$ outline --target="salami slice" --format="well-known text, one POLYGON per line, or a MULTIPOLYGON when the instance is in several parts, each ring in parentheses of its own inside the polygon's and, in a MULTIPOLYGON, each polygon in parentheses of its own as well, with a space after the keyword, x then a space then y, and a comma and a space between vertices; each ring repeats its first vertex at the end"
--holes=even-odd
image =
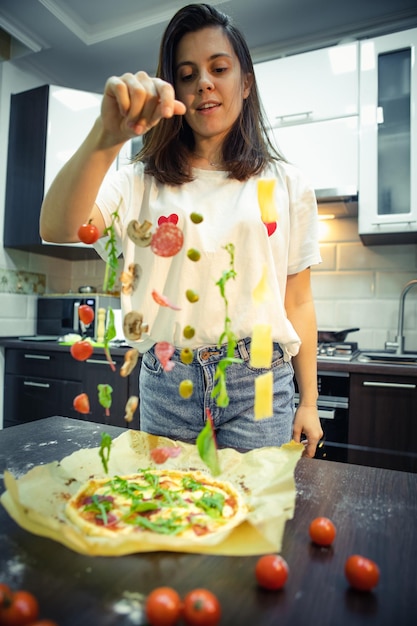
POLYGON ((182 248, 184 239, 182 231, 178 227, 177 225, 170 222, 165 222, 158 226, 151 239, 151 248, 155 255, 166 257, 171 257, 178 253, 182 248))

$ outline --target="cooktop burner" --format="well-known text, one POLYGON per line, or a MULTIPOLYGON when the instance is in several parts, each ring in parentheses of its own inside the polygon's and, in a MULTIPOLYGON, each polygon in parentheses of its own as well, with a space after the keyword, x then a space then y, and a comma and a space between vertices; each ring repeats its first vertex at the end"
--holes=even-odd
POLYGON ((317 357, 318 361, 330 361, 334 360, 345 361, 349 361, 356 357, 359 353, 357 342, 327 342, 325 343, 319 343, 317 349, 317 357))

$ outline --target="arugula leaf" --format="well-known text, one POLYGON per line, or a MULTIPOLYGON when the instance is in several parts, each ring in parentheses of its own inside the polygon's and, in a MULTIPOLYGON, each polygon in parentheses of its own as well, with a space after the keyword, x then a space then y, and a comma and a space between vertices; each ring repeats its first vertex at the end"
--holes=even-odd
POLYGON ((237 339, 231 327, 231 320, 228 314, 228 308, 229 304, 226 295, 226 283, 231 279, 235 279, 236 274, 234 267, 234 244, 230 243, 225 246, 225 250, 229 253, 230 259, 230 266, 229 270, 223 272, 221 277, 216 283, 219 287, 221 296, 225 304, 225 318, 224 329, 219 339, 218 344, 227 343, 226 357, 221 358, 217 365, 214 378, 217 383, 214 387, 211 393, 211 397, 216 398, 216 405, 225 409, 229 404, 229 398, 226 383, 226 369, 233 363, 241 363, 242 359, 234 357, 234 351, 237 343, 237 339))
POLYGON ((97 386, 98 392, 98 399, 100 404, 105 409, 105 413, 107 417, 110 415, 110 409, 112 402, 112 396, 113 388, 108 384, 100 384, 97 386))
POLYGON ((221 472, 217 450, 217 446, 211 413, 207 408, 207 420, 205 425, 199 434, 196 441, 197 449, 201 458, 209 468, 213 476, 218 476, 221 472))
POLYGON ((112 213, 110 225, 104 230, 104 235, 108 235, 108 239, 105 245, 105 249, 108 253, 106 264, 103 286, 103 292, 106 293, 113 291, 115 285, 118 266, 118 252, 116 244, 116 236, 114 224, 119 218, 118 208, 112 213))
POLYGON ((116 336, 117 332, 116 333, 114 310, 110 307, 108 307, 107 312, 107 316, 105 332, 104 337, 104 352, 107 360, 112 370, 115 372, 116 368, 111 357, 109 345, 110 341, 116 336))
POLYGON ((224 508, 225 498, 223 494, 214 492, 206 492, 200 499, 195 501, 195 505, 204 510, 211 518, 216 518, 221 516, 224 508))
POLYGON ((111 448, 112 440, 111 436, 107 433, 103 432, 101 436, 101 442, 99 450, 99 455, 101 459, 104 470, 107 475, 108 472, 108 463, 110 456, 110 452, 111 448))
POLYGON ((107 513, 112 510, 113 506, 113 501, 103 496, 92 495, 90 504, 85 505, 84 510, 94 512, 96 519, 102 520, 104 525, 107 525, 108 521, 107 513))

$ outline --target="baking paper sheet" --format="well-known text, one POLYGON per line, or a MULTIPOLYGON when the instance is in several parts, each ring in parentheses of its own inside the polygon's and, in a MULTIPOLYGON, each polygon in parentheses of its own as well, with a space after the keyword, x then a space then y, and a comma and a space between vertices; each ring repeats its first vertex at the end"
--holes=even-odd
MULTIPOLYGON (((115 556, 140 552, 159 551, 170 551, 204 553, 234 556, 253 555, 280 551, 285 522, 294 515, 296 490, 294 476, 295 467, 304 449, 303 445, 292 442, 279 447, 267 447, 243 453, 230 449, 219 450, 219 458, 222 472, 218 479, 231 482, 243 496, 248 508, 247 516, 236 528, 226 531, 218 537, 200 537, 193 541, 170 536, 152 536, 152 540, 142 532, 131 538, 116 536, 110 539, 86 536, 67 519, 65 513, 65 503, 89 477, 105 477, 98 447, 79 450, 59 461, 37 466, 17 480, 7 469, 4 476, 6 490, 1 497, 1 502, 10 515, 21 527, 34 534, 50 538, 79 553, 99 556, 115 556)), ((196 446, 129 429, 112 441, 108 476, 132 474, 143 468, 157 469, 199 470, 210 475, 209 470, 200 459, 196 446), (155 464, 150 455, 151 449, 162 446, 181 446, 181 454, 175 458, 170 458, 163 464, 155 464)))

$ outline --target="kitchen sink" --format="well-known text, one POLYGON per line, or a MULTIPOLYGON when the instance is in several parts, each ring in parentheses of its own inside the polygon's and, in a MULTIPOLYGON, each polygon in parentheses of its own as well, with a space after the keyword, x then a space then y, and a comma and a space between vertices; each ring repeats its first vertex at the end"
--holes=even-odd
POLYGON ((381 351, 372 351, 361 352, 357 360, 360 362, 370 363, 369 362, 381 363, 398 364, 402 365, 417 364, 417 353, 406 353, 398 354, 394 352, 381 350, 381 351))

